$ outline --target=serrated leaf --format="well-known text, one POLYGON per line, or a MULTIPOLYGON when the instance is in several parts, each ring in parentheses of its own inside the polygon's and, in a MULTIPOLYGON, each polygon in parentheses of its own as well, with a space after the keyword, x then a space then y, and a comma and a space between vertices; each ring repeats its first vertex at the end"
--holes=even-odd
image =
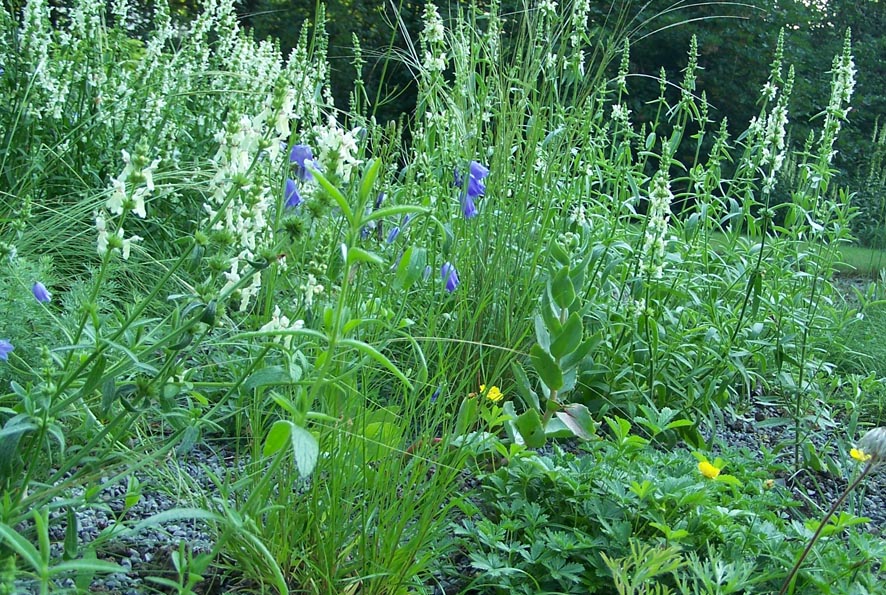
POLYGON ((542 382, 551 390, 559 390, 563 385, 563 375, 562 371, 557 363, 548 352, 543 349, 537 342, 530 350, 530 356, 534 367, 542 382))
POLYGON ((306 477, 312 473, 319 457, 319 444, 314 436, 307 430, 293 424, 291 430, 291 437, 293 452, 295 457, 296 465, 302 477, 306 477))

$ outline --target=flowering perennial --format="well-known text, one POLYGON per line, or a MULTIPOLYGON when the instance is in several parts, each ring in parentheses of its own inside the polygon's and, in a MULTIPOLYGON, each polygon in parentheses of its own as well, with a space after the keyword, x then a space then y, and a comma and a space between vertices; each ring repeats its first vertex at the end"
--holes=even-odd
POLYGON ((469 172, 466 183, 460 174, 456 170, 455 177, 455 185, 463 190, 461 197, 461 207, 465 218, 470 219, 478 214, 474 200, 485 194, 486 187, 483 181, 489 174, 489 169, 476 161, 471 161, 469 168, 469 172))
POLYGON ((641 255, 641 260, 640 270, 654 279, 661 279, 663 275, 665 250, 665 239, 667 234, 671 203, 673 198, 666 174, 660 173, 654 179, 652 183, 653 188, 649 198, 648 215, 643 248, 641 255))
POLYGON ((705 477, 709 479, 716 479, 720 475, 721 469, 715 466, 707 461, 703 461, 698 464, 698 468, 701 474, 705 477))
POLYGON ((446 262, 441 268, 441 276, 445 283, 446 290, 451 293, 457 288, 460 282, 457 273, 456 269, 450 262, 446 262))
POLYGON ((485 394, 486 398, 490 401, 496 403, 502 400, 504 396, 499 387, 493 385, 487 390, 486 384, 480 385, 480 390, 481 394, 485 394))
POLYGON ((0 360, 7 360, 10 353, 14 350, 14 346, 7 340, 3 339, 0 339, 0 360))
POLYGON ((47 289, 44 284, 40 282, 35 282, 32 288, 32 292, 35 298, 38 302, 43 303, 47 303, 51 301, 51 293, 47 289))

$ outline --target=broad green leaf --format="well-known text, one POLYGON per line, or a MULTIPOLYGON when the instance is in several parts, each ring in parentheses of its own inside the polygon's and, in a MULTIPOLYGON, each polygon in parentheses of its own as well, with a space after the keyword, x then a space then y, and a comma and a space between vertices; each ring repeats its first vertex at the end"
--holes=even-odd
POLYGON ((585 440, 590 440, 596 431, 597 425, 586 406, 579 403, 571 403, 563 406, 562 410, 555 413, 556 417, 568 427, 570 428, 576 437, 585 440))
POLYGON ((263 448, 263 455, 267 457, 279 452, 289 441, 290 437, 292 422, 284 420, 278 420, 272 426, 265 440, 263 448))
POLYGON ((588 355, 592 348, 600 343, 598 335, 594 335, 583 342, 575 349, 570 353, 566 354, 561 361, 561 366, 565 369, 569 369, 576 366, 588 355))
POLYGON ((243 384, 244 389, 249 390, 265 386, 290 384, 292 379, 288 371, 281 366, 268 366, 257 371, 248 377, 243 384))
POLYGON ((554 303, 562 309, 570 307, 576 299, 576 291, 570 276, 570 270, 568 266, 564 266, 556 272, 550 283, 551 293, 554 303))
POLYGON ((573 312, 569 317, 560 332, 555 335, 550 347, 550 352, 553 357, 558 360, 571 353, 577 349, 581 342, 583 331, 583 327, 581 318, 577 313, 573 312))
POLYGON ((532 448, 539 448, 545 445, 546 439, 545 433, 541 423, 541 419, 538 411, 534 409, 530 409, 519 416, 515 422, 515 424, 527 447, 532 448))
POLYGON ((569 255, 561 245, 556 241, 552 241, 549 250, 550 255, 561 265, 565 266, 570 263, 570 259, 569 255))
POLYGON ((408 291, 414 283, 420 279, 424 273, 427 260, 427 252, 425 248, 414 246, 410 246, 403 254, 398 265, 394 280, 394 287, 401 290, 408 291))
POLYGON ((542 382, 551 390, 559 390, 563 385, 563 374, 561 369, 548 352, 543 349, 539 344, 534 344, 530 350, 530 356, 534 367, 542 382))
POLYGON ((297 468, 302 477, 307 477, 313 472, 319 457, 319 444, 314 436, 307 430, 299 426, 292 424, 290 435, 297 468))
POLYGON ((363 435, 365 439, 364 462, 370 462, 378 460, 382 458, 401 446, 402 430, 398 423, 386 422, 376 422, 367 424, 364 430, 363 435))
POLYGON ((462 436, 467 434, 474 426, 479 418, 478 407, 478 399, 475 397, 467 397, 462 400, 456 417, 455 428, 454 432, 456 436, 462 436))

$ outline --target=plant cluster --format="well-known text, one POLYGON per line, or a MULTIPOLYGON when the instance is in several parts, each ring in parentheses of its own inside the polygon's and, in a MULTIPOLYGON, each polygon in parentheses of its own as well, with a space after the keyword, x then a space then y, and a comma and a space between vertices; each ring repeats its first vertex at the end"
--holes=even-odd
MULTIPOLYGON (((473 510, 462 488, 466 470, 509 464, 477 479, 499 506, 462 526, 468 557, 495 582, 469 587, 503 592, 520 576, 536 589, 639 589, 643 573, 667 578, 661 587, 699 593, 715 573, 740 580, 762 567, 761 586, 790 576, 794 538, 806 535, 777 515, 787 500, 759 487, 765 475, 705 458, 719 419, 761 396, 778 404, 792 430, 787 450, 791 467, 825 466, 806 438, 832 422, 823 404, 835 380, 837 312, 830 277, 852 213, 846 191, 832 187, 834 143, 847 115, 855 74, 850 37, 834 62, 832 90, 824 119, 801 152, 790 154, 787 141, 793 76, 780 39, 755 119, 738 139, 713 120, 704 93, 697 93, 698 47, 692 42, 682 82, 659 75, 654 120, 635 123, 628 101, 631 47, 623 34, 607 46, 590 33, 585 2, 560 8, 552 1, 514 16, 470 5, 449 22, 429 3, 408 62, 416 74, 419 108, 410 126, 377 123, 358 84, 348 114, 337 110, 331 98, 323 8, 285 61, 273 42, 257 42, 239 29, 230 0, 207 0, 199 18, 181 30, 161 3, 144 38, 129 35, 137 20, 129 4, 82 0, 63 10, 32 0, 14 14, 0 6, 0 177, 0 558, 0 592, 32 587, 46 594, 70 578, 84 592, 96 575, 122 570, 101 556, 117 539, 174 519, 204 522, 215 538, 210 551, 170 550, 174 574, 142 578, 190 594, 216 567, 230 578, 279 592, 404 594, 428 589, 435 552, 455 510, 473 510), (147 485, 166 485, 179 460, 215 443, 236 463, 207 486, 175 483, 179 507, 142 520, 126 516, 147 485), (103 507, 102 483, 127 482, 125 511, 96 538, 85 541, 78 532, 78 512, 103 507), (539 458, 533 451, 563 437, 590 442, 582 457, 539 458), (677 448, 682 443, 700 452, 697 466, 677 448), (747 556, 772 558, 760 567, 747 556)), ((879 551, 860 533, 847 532, 867 561, 879 551)), ((849 566, 846 550, 830 566, 849 566)))

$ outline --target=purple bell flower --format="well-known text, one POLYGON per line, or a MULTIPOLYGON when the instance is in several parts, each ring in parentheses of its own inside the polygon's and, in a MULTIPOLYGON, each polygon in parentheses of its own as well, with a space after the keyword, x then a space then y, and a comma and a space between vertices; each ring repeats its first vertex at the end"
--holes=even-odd
POLYGON ((3 339, 0 339, 0 360, 8 360, 9 353, 10 353, 14 350, 14 346, 7 340, 3 339))
POLYGON ((297 206, 303 202, 298 190, 296 182, 290 178, 286 178, 284 195, 286 208, 292 208, 297 206))
POLYGON ((41 303, 47 303, 51 301, 51 293, 47 289, 43 283, 39 282, 35 282, 32 288, 32 292, 37 301, 41 303))
POLYGON ((478 213, 474 200, 485 194, 486 187, 483 181, 489 174, 489 169, 476 161, 470 161, 469 170, 466 186, 464 180, 458 171, 455 172, 455 185, 463 190, 461 198, 461 207, 465 218, 469 219, 477 215, 478 213))
POLYGON ((299 179, 303 181, 313 180, 312 174, 308 171, 308 165, 316 169, 316 165, 313 159, 312 149, 306 145, 300 144, 294 146, 290 153, 290 162, 296 165, 296 174, 299 179))
POLYGON ((454 292, 460 283, 456 269, 451 263, 447 262, 441 267, 441 276, 445 283, 445 289, 450 293, 454 292))

